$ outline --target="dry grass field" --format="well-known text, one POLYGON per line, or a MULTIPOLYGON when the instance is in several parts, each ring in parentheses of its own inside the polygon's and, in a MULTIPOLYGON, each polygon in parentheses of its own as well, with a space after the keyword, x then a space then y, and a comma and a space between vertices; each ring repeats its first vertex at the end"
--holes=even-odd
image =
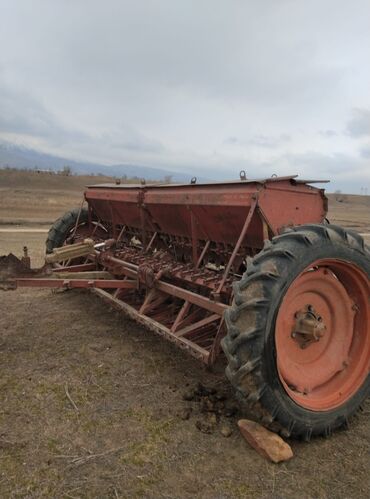
MULTIPOLYGON (((1 292, 0 337, 0 498, 213 498, 217 499, 236 498, 366 498, 370 496, 370 450, 369 403, 351 420, 350 429, 337 432, 330 439, 318 438, 309 443, 291 441, 295 457, 288 463, 276 465, 266 462, 247 445, 236 429, 237 413, 228 418, 223 412, 210 434, 200 433, 195 424, 208 418, 198 401, 183 401, 183 393, 201 382, 225 394, 226 404, 233 408, 235 404, 224 376, 222 362, 212 372, 171 345, 113 311, 88 292, 60 292, 21 289, 11 292, 1 292), (225 425, 233 429, 232 435, 226 439, 220 432, 225 425)), ((80 202, 82 186, 101 179, 72 177, 35 180, 7 178, 0 173, 0 255, 19 251, 26 242, 36 265, 42 263, 46 233, 21 231, 46 230, 48 224, 66 210, 80 202)), ((348 196, 343 202, 330 198, 329 220, 370 234, 370 197, 348 196)))
POLYGON ((344 227, 353 229, 365 235, 365 239, 370 243, 370 196, 350 195, 341 196, 330 194, 329 196, 329 210, 328 217, 331 223, 335 223, 344 227), (338 201, 336 198, 340 199, 342 201, 338 201))
POLYGON ((49 224, 71 207, 77 206, 81 203, 84 186, 97 183, 101 183, 114 181, 111 177, 97 176, 66 176, 54 174, 40 173, 30 171, 26 172, 14 170, 0 170, 0 224, 8 223, 13 224, 49 224))

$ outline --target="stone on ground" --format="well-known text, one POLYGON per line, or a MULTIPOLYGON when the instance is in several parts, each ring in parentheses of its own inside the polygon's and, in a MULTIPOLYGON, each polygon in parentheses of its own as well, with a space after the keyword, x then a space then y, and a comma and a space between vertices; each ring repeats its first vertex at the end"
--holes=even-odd
POLYGON ((243 436, 247 441, 259 454, 275 463, 288 460, 293 457, 293 453, 291 447, 278 435, 270 431, 253 421, 245 419, 238 420, 238 426, 243 436))

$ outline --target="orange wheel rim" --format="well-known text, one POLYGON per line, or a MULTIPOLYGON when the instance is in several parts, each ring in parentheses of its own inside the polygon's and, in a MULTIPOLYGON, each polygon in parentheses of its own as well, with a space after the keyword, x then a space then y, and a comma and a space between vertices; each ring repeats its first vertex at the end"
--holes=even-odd
POLYGON ((280 380, 291 399, 301 406, 314 411, 325 411, 334 409, 342 405, 356 393, 365 381, 369 372, 370 356, 369 300, 370 296, 368 276, 352 263, 338 260, 324 259, 316 261, 293 281, 283 299, 276 319, 275 338, 278 371, 280 380))

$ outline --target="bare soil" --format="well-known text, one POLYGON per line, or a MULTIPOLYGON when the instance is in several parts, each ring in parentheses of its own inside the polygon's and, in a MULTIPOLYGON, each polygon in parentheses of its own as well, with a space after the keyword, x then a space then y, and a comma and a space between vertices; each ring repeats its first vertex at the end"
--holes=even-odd
POLYGON ((328 196, 329 200, 329 210, 328 217, 331 223, 335 223, 344 227, 350 228, 362 233, 368 234, 366 237, 369 242, 370 230, 370 196, 352 195, 341 195, 331 194, 328 196))
MULTIPOLYGON (((18 289, 0 294, 0 498, 7 498, 225 498, 366 498, 370 496, 370 402, 350 422, 350 428, 336 433, 328 439, 317 438, 309 443, 290 441, 295 455, 291 461, 278 465, 271 464, 255 453, 239 435, 236 425, 238 417, 230 388, 224 377, 222 361, 212 372, 172 345, 110 309, 95 296, 87 292, 18 289), (184 400, 199 382, 225 396, 224 409, 216 416, 206 411, 203 398, 184 400), (226 428, 233 430, 231 436, 225 438, 220 431, 226 428)), ((12 251, 20 255, 23 244, 27 243, 35 264, 42 264, 45 233, 0 232, 0 255, 12 251)), ((343 202, 334 201, 329 218, 353 226, 361 222, 361 232, 370 232, 369 206, 366 198, 359 203, 357 198, 343 207, 343 202)), ((22 220, 21 228, 46 226, 34 225, 41 212, 29 212, 31 202, 28 197, 16 215, 0 199, 0 213, 7 221, 22 220)), ((55 214, 42 211, 44 221, 55 214)), ((41 189, 40 197, 55 196, 41 189)))

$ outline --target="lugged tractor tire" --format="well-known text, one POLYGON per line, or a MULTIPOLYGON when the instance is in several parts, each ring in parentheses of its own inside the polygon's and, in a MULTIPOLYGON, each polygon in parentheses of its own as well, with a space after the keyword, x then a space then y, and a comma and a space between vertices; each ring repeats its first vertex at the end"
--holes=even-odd
POLYGON ((75 208, 65 213, 63 216, 56 220, 49 230, 48 235, 46 242, 46 254, 51 253, 54 248, 60 247, 64 244, 66 240, 73 230, 78 220, 78 225, 88 223, 88 208, 82 208, 80 213, 80 208, 75 208))
POLYGON ((348 423, 348 418, 357 411, 370 392, 369 364, 370 360, 370 251, 358 233, 333 225, 306 225, 293 228, 265 243, 263 250, 247 263, 247 270, 240 281, 234 284, 234 301, 225 314, 227 333, 221 344, 228 360, 226 373, 246 410, 257 416, 264 425, 284 435, 308 440, 315 435, 328 435, 334 430, 348 423), (309 336, 304 336, 297 324, 298 318, 302 317, 300 307, 308 301, 303 313, 315 327, 309 336))

